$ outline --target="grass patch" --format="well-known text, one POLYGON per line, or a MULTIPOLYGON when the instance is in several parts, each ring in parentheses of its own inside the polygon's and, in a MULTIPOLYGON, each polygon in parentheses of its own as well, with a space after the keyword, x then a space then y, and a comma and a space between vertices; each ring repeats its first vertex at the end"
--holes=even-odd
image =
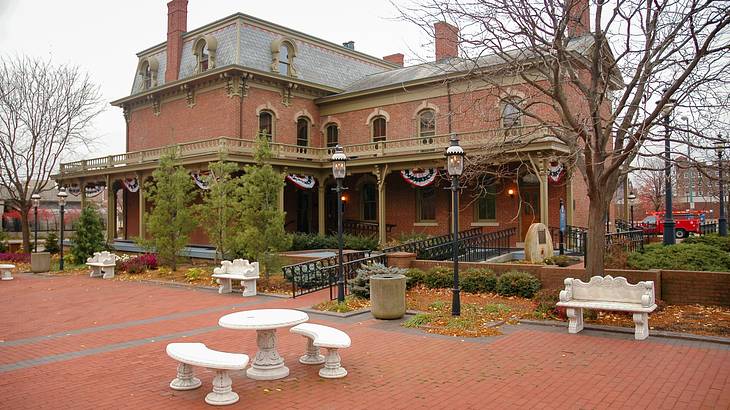
POLYGON ((347 296, 344 302, 338 304, 337 300, 325 301, 313 306, 314 309, 316 310, 340 313, 345 313, 361 309, 370 306, 369 300, 355 297, 353 296, 347 296))
POLYGON ((403 324, 404 327, 409 328, 416 328, 420 327, 429 323, 432 319, 431 314, 423 313, 419 313, 405 321, 403 324))

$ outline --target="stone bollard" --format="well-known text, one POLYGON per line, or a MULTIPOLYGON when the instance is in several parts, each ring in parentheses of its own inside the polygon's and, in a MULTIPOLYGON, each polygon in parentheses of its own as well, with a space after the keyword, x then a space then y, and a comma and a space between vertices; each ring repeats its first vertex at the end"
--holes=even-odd
POLYGON ((384 274, 370 276, 370 290, 371 312, 376 319, 398 319, 404 317, 406 310, 406 298, 405 296, 407 279, 405 275, 392 275, 384 274))
POLYGON ((31 271, 35 273, 50 272, 50 266, 51 256, 49 252, 36 252, 31 254, 31 271))

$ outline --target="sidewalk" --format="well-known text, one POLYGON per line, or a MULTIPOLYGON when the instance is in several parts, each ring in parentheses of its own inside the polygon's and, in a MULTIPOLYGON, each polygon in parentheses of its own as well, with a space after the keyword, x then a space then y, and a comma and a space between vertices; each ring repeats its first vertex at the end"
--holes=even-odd
MULTIPOLYGON (((232 375, 233 387, 242 400, 230 408, 356 409, 471 408, 730 408, 730 347, 701 342, 653 338, 638 343, 629 335, 586 330, 578 335, 569 335, 563 328, 523 325, 505 328, 505 336, 476 339, 462 339, 433 335, 402 327, 396 322, 374 320, 368 313, 344 319, 310 314, 311 321, 341 328, 352 337, 352 347, 340 352, 349 376, 338 380, 323 380, 317 376, 318 366, 302 366, 296 359, 304 352, 305 340, 283 329, 278 332, 280 349, 291 372, 289 378, 277 381, 253 381, 238 372, 232 375)), ((293 308, 307 307, 327 296, 321 292, 294 299, 266 297, 243 298, 239 295, 220 295, 210 291, 174 288, 141 283, 103 280, 78 276, 50 278, 17 273, 15 281, 0 283, 0 300, 4 300, 0 326, 0 408, 38 408, 109 409, 213 408, 203 402, 214 374, 204 369, 195 369, 204 385, 198 390, 179 392, 168 387, 177 366, 164 352, 166 344, 175 341, 200 341, 215 349, 244 352, 251 356, 256 353, 255 333, 217 328, 217 318, 232 311, 272 307, 293 308)))

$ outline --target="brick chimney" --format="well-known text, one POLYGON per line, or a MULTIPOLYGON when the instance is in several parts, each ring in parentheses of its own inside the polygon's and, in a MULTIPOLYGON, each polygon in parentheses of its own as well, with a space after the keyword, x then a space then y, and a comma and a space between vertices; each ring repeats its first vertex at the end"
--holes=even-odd
POLYGON ((568 8, 567 15, 568 15, 567 30, 568 37, 579 37, 589 33, 590 29, 590 9, 588 0, 570 0, 566 2, 568 8))
POLYGON ((165 83, 177 80, 179 76, 183 42, 182 39, 183 35, 187 30, 187 8, 188 0, 172 0, 167 4, 168 10, 167 52, 167 62, 165 76, 165 83))
POLYGON ((405 66, 404 65, 404 55, 401 53, 398 53, 394 54, 383 57, 383 60, 398 65, 401 67, 405 66))
POLYGON ((458 57, 458 39, 459 31, 457 27, 442 21, 441 21, 434 24, 435 41, 435 57, 436 61, 454 57, 458 57))

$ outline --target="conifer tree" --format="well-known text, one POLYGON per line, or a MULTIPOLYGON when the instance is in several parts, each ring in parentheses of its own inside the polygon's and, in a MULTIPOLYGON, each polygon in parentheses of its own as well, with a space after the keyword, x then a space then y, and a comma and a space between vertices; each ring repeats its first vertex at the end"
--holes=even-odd
POLYGON ((102 220, 100 214, 92 204, 88 204, 82 210, 76 224, 71 251, 75 263, 81 263, 85 262, 87 258, 93 256, 93 253, 102 251, 106 246, 104 236, 104 230, 102 220))
POLYGON ((251 259, 259 261, 263 266, 264 276, 268 279, 269 274, 278 268, 279 263, 278 252, 288 249, 291 245, 292 238, 284 230, 285 213, 279 209, 278 202, 279 194, 285 182, 282 175, 274 170, 271 165, 267 163, 271 156, 268 140, 264 136, 259 136, 255 155, 256 165, 245 166, 245 174, 241 177, 242 183, 240 188, 241 196, 240 228, 234 242, 237 253, 242 254, 251 259))
POLYGON ((153 180, 146 183, 144 187, 153 206, 152 211, 144 217, 149 239, 141 238, 140 242, 146 247, 154 249, 157 253, 162 264, 168 266, 175 271, 177 267, 177 259, 179 254, 188 243, 190 233, 196 225, 193 213, 192 205, 194 198, 192 191, 194 185, 188 172, 183 167, 175 165, 175 155, 167 154, 161 157, 159 166, 152 174, 153 180))
POLYGON ((209 164, 210 176, 209 175, 210 188, 203 192, 203 202, 195 207, 196 212, 199 222, 204 229, 210 241, 216 248, 215 263, 219 254, 224 258, 229 255, 235 237, 235 233, 239 230, 241 193, 240 187, 242 182, 240 177, 233 177, 233 173, 239 169, 236 163, 221 161, 209 164))

